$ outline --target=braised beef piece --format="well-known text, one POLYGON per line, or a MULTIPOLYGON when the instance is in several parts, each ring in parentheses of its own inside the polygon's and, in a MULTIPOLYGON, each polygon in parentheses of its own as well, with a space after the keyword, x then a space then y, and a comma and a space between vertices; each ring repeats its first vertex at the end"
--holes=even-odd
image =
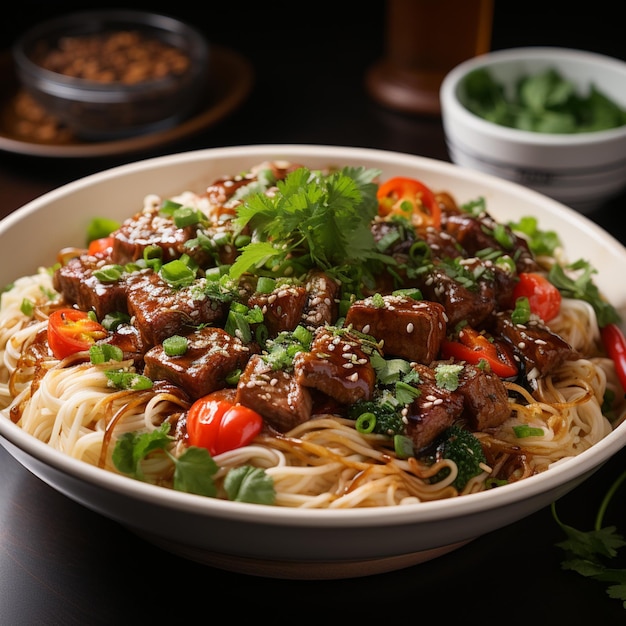
POLYGON ((98 319, 102 319, 106 315, 116 311, 127 312, 125 288, 121 282, 103 283, 92 274, 108 263, 101 258, 85 254, 71 259, 55 271, 52 279, 54 289, 61 294, 68 304, 76 304, 78 308, 84 311, 94 311, 98 319))
POLYGON ((167 262, 180 257, 186 251, 185 243, 196 236, 196 230, 192 227, 180 228, 176 226, 172 217, 161 213, 159 207, 151 207, 143 210, 123 222, 119 229, 112 233, 113 239, 113 246, 111 254, 111 262, 122 265, 136 261, 143 258, 144 250, 149 246, 157 246, 161 249, 163 262, 167 262))
POLYGON ((243 369, 251 355, 249 347, 220 328, 204 327, 186 335, 189 346, 184 354, 176 356, 168 356, 162 345, 156 345, 147 352, 144 357, 145 368, 143 373, 153 380, 166 380, 184 389, 193 400, 225 387, 227 376, 237 369, 243 369))
POLYGON ((322 271, 312 270, 307 276, 305 280, 305 288, 307 296, 302 315, 301 322, 307 327, 317 327, 327 324, 334 324, 338 315, 338 308, 337 299, 339 292, 339 287, 338 283, 322 271))
POLYGON ((381 296, 382 300, 372 297, 354 302, 348 310, 345 323, 365 334, 373 336, 377 341, 382 342, 382 352, 387 356, 392 356, 422 363, 429 363, 437 356, 442 341, 446 336, 447 320, 444 308, 441 304, 424 300, 416 300, 406 296, 387 295, 381 296))
POLYGON ((420 392, 407 408, 406 421, 406 433, 411 439, 416 450, 421 450, 427 446, 442 432, 460 418, 464 407, 464 401, 462 395, 436 385, 435 370, 425 365, 416 363, 413 367, 419 373, 420 383, 416 385, 420 392))
POLYGON ((239 379, 235 401, 245 406, 252 408, 263 416, 264 420, 277 431, 286 432, 298 425, 310 419, 312 410, 312 399, 309 389, 297 382, 294 374, 283 370, 275 370, 259 355, 253 355, 249 360, 239 379))
POLYGON ((429 366, 414 363, 413 368, 419 373, 420 382, 416 385, 420 393, 408 407, 407 418, 407 434, 412 440, 416 449, 422 449, 434 441, 438 435, 455 422, 461 420, 468 424, 472 430, 481 430, 498 426, 504 422, 510 414, 507 390, 499 377, 491 372, 466 363, 458 374, 458 387, 453 391, 437 385, 436 378, 437 365, 444 362, 435 361, 429 366))
POLYGON ((514 353, 523 366, 527 377, 531 379, 544 377, 565 361, 579 358, 578 353, 561 337, 553 332, 537 319, 533 319, 525 324, 516 324, 511 320, 511 311, 503 311, 493 316, 491 330, 494 335, 498 335, 510 343, 514 353))
POLYGON ((461 322, 466 322, 472 326, 480 326, 491 314, 495 310, 496 302, 493 281, 482 279, 476 283, 470 288, 449 274, 443 266, 434 266, 431 270, 420 277, 417 284, 425 300, 439 303, 444 307, 448 320, 448 326, 452 328, 461 322))
POLYGON ((508 401, 508 392, 501 379, 490 370, 480 368, 472 364, 466 363, 459 374, 459 385, 456 392, 463 397, 464 407, 462 417, 469 425, 472 430, 483 430, 501 425, 510 416, 510 409, 508 401))
POLYGON ((305 286, 283 285, 268 293, 255 292, 248 298, 248 307, 258 306, 264 314, 264 322, 270 338, 275 338, 281 331, 293 331, 301 320, 307 298, 305 286))
POLYGON ((224 321, 228 308, 227 304, 213 300, 203 293, 197 282, 188 287, 174 289, 151 269, 130 273, 124 280, 128 311, 140 332, 143 341, 149 346, 155 346, 171 335, 178 334, 186 334, 192 328, 202 324, 218 324, 224 321))
POLYGON ((472 256, 482 250, 488 249, 499 250, 512 256, 516 263, 518 272, 536 271, 538 266, 531 253, 525 240, 514 233, 509 226, 503 223, 497 223, 489 214, 485 213, 477 217, 464 212, 454 213, 442 214, 442 229, 453 237, 467 252, 467 256, 472 256), (503 233, 510 244, 503 244, 503 233), (496 239, 495 232, 502 233, 496 239))
POLYGON ((124 355, 124 359, 132 359, 136 365, 142 367, 144 355, 148 347, 144 345, 138 329, 131 324, 121 324, 103 340, 98 343, 106 343, 117 347, 121 349, 124 355))
POLYGON ((370 361, 371 353, 375 348, 348 330, 339 330, 323 326, 316 329, 310 352, 301 352, 296 355, 293 364, 296 381, 303 386, 315 388, 343 404, 352 404, 358 401, 371 399, 376 379, 375 371, 370 361))

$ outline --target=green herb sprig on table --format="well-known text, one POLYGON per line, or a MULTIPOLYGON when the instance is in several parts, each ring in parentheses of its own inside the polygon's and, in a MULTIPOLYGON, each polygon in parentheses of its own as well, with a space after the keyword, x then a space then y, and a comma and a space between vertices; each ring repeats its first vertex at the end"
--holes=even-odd
POLYGON ((469 73, 463 83, 465 91, 464 105, 472 112, 482 118, 500 125, 533 132, 571 134, 615 128, 626 124, 626 111, 591 83, 587 95, 581 95, 575 84, 553 68, 524 76, 518 80, 512 94, 506 92, 504 85, 495 79, 487 69, 481 68, 469 73))
POLYGON ((612 568, 607 564, 617 557, 617 550, 626 546, 626 540, 622 534, 618 533, 615 526, 603 526, 604 516, 610 502, 620 487, 626 480, 626 470, 619 475, 605 495, 598 510, 593 530, 589 531, 583 531, 564 524, 556 514, 556 503, 552 503, 551 508, 553 517, 567 536, 567 539, 555 545, 565 551, 565 558, 562 562, 562 569, 573 571, 607 585, 606 591, 609 597, 623 601, 624 608, 626 608, 626 568, 612 568))

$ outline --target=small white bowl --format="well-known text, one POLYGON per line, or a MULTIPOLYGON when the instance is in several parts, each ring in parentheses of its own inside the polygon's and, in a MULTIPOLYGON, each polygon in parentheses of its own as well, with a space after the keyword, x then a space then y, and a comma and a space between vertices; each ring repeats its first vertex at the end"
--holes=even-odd
POLYGON ((443 123, 449 155, 456 164, 505 178, 539 191, 585 214, 598 207, 617 194, 626 186, 626 125, 608 130, 570 134, 550 134, 514 129, 485 120, 469 111, 463 104, 465 76, 476 69, 488 69, 495 80, 507 90, 513 88, 518 79, 552 68, 579 87, 581 95, 586 95, 592 84, 622 108, 626 108, 626 63, 617 59, 586 51, 551 47, 528 47, 496 51, 473 58, 458 65, 445 77, 440 90, 443 123))

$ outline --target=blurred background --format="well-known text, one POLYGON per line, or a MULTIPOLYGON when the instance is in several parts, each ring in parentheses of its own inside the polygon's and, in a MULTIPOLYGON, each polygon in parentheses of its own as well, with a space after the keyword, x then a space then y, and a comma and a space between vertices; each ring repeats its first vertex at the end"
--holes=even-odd
MULTIPOLYGON (((103 3, 86 6, 84 2, 18 2, 12 7, 11 16, 0 21, 1 47, 8 48, 23 30, 44 19, 77 10, 108 8, 145 9, 164 13, 195 24, 212 42, 230 47, 246 56, 254 65, 257 83, 274 85, 273 98, 266 106, 286 106, 295 97, 309 98, 327 104, 340 97, 343 89, 361 85, 369 67, 383 57, 388 45, 385 23, 387 0, 371 0, 366 3, 357 0, 343 1, 320 0, 306 5, 284 0, 276 0, 270 3, 248 2, 204 3, 205 8, 195 9, 172 2, 149 2, 103 3), (297 73, 303 57, 318 59, 319 72, 315 75, 308 73, 301 78, 299 93, 282 93, 280 89, 281 76, 286 72, 297 73)), ((626 3, 600 0, 576 10, 571 2, 528 0, 522 3, 494 0, 490 49, 532 45, 552 45, 586 49, 626 60, 626 38, 624 34, 626 3)), ((430 29, 454 47, 454 36, 459 30, 458 16, 452 13, 445 19, 421 27, 430 29)), ((427 0, 424 4, 437 5, 437 0, 427 0)), ((321 109, 332 111, 332 105, 321 109)))

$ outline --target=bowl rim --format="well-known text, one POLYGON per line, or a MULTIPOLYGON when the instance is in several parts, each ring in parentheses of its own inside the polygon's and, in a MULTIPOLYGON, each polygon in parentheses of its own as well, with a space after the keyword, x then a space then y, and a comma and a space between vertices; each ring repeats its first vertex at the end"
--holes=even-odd
MULTIPOLYGON (((246 521, 254 518, 260 523, 306 526, 312 524, 327 528, 365 527, 374 524, 393 526, 455 518, 507 506, 557 489, 596 470, 614 454, 626 446, 626 422, 621 424, 601 440, 578 455, 556 463, 547 471, 501 489, 494 489, 453 499, 419 503, 406 506, 340 510, 326 509, 298 509, 225 501, 177 491, 145 483, 88 464, 56 450, 22 430, 9 419, 4 411, 0 415, 0 445, 7 441, 24 453, 64 473, 109 491, 173 510, 182 510, 199 515, 246 521), (570 472, 571 462, 575 462, 575 472, 570 472), (566 481, 562 476, 569 472, 566 481)), ((589 219, 540 193, 486 173, 472 171, 448 162, 415 155, 379 149, 301 144, 260 145, 208 148, 136 161, 92 174, 57 188, 29 202, 0 221, 0 235, 22 219, 41 210, 50 203, 102 181, 121 176, 139 174, 157 167, 178 166, 199 160, 244 157, 253 160, 279 154, 281 158, 304 159, 308 157, 325 157, 331 162, 355 160, 382 159, 388 166, 407 165, 437 173, 484 183, 490 187, 524 197, 546 207, 565 220, 573 220, 578 226, 602 235, 609 247, 616 246, 621 251, 624 247, 609 234, 589 219)))
POLYGON ((93 92, 99 96, 114 93, 128 93, 143 92, 149 89, 164 89, 181 82, 192 80, 203 74, 210 55, 210 47, 206 38, 196 27, 182 20, 163 13, 130 9, 91 9, 71 12, 39 22, 22 33, 12 45, 11 52, 18 72, 48 86, 46 91, 65 98, 73 99, 72 92, 76 90, 83 92, 93 92), (46 37, 49 31, 54 31, 80 24, 82 21, 94 23, 99 22, 117 24, 125 23, 156 32, 175 33, 184 33, 185 39, 191 43, 185 51, 190 56, 191 64, 187 71, 180 75, 170 75, 129 84, 114 81, 108 83, 71 76, 47 69, 33 61, 27 52, 28 48, 41 37, 46 37))
POLYGON ((616 128, 580 133, 542 133, 506 127, 486 120, 468 110, 460 101, 457 94, 458 87, 465 76, 472 70, 521 60, 538 59, 545 61, 548 66, 551 59, 560 60, 570 60, 605 66, 623 75, 626 83, 626 62, 610 56, 586 50, 553 46, 528 46, 496 50, 482 54, 462 62, 447 73, 442 82, 440 92, 443 121, 453 120, 495 139, 526 145, 573 147, 620 140, 626 138, 626 124, 616 128))

